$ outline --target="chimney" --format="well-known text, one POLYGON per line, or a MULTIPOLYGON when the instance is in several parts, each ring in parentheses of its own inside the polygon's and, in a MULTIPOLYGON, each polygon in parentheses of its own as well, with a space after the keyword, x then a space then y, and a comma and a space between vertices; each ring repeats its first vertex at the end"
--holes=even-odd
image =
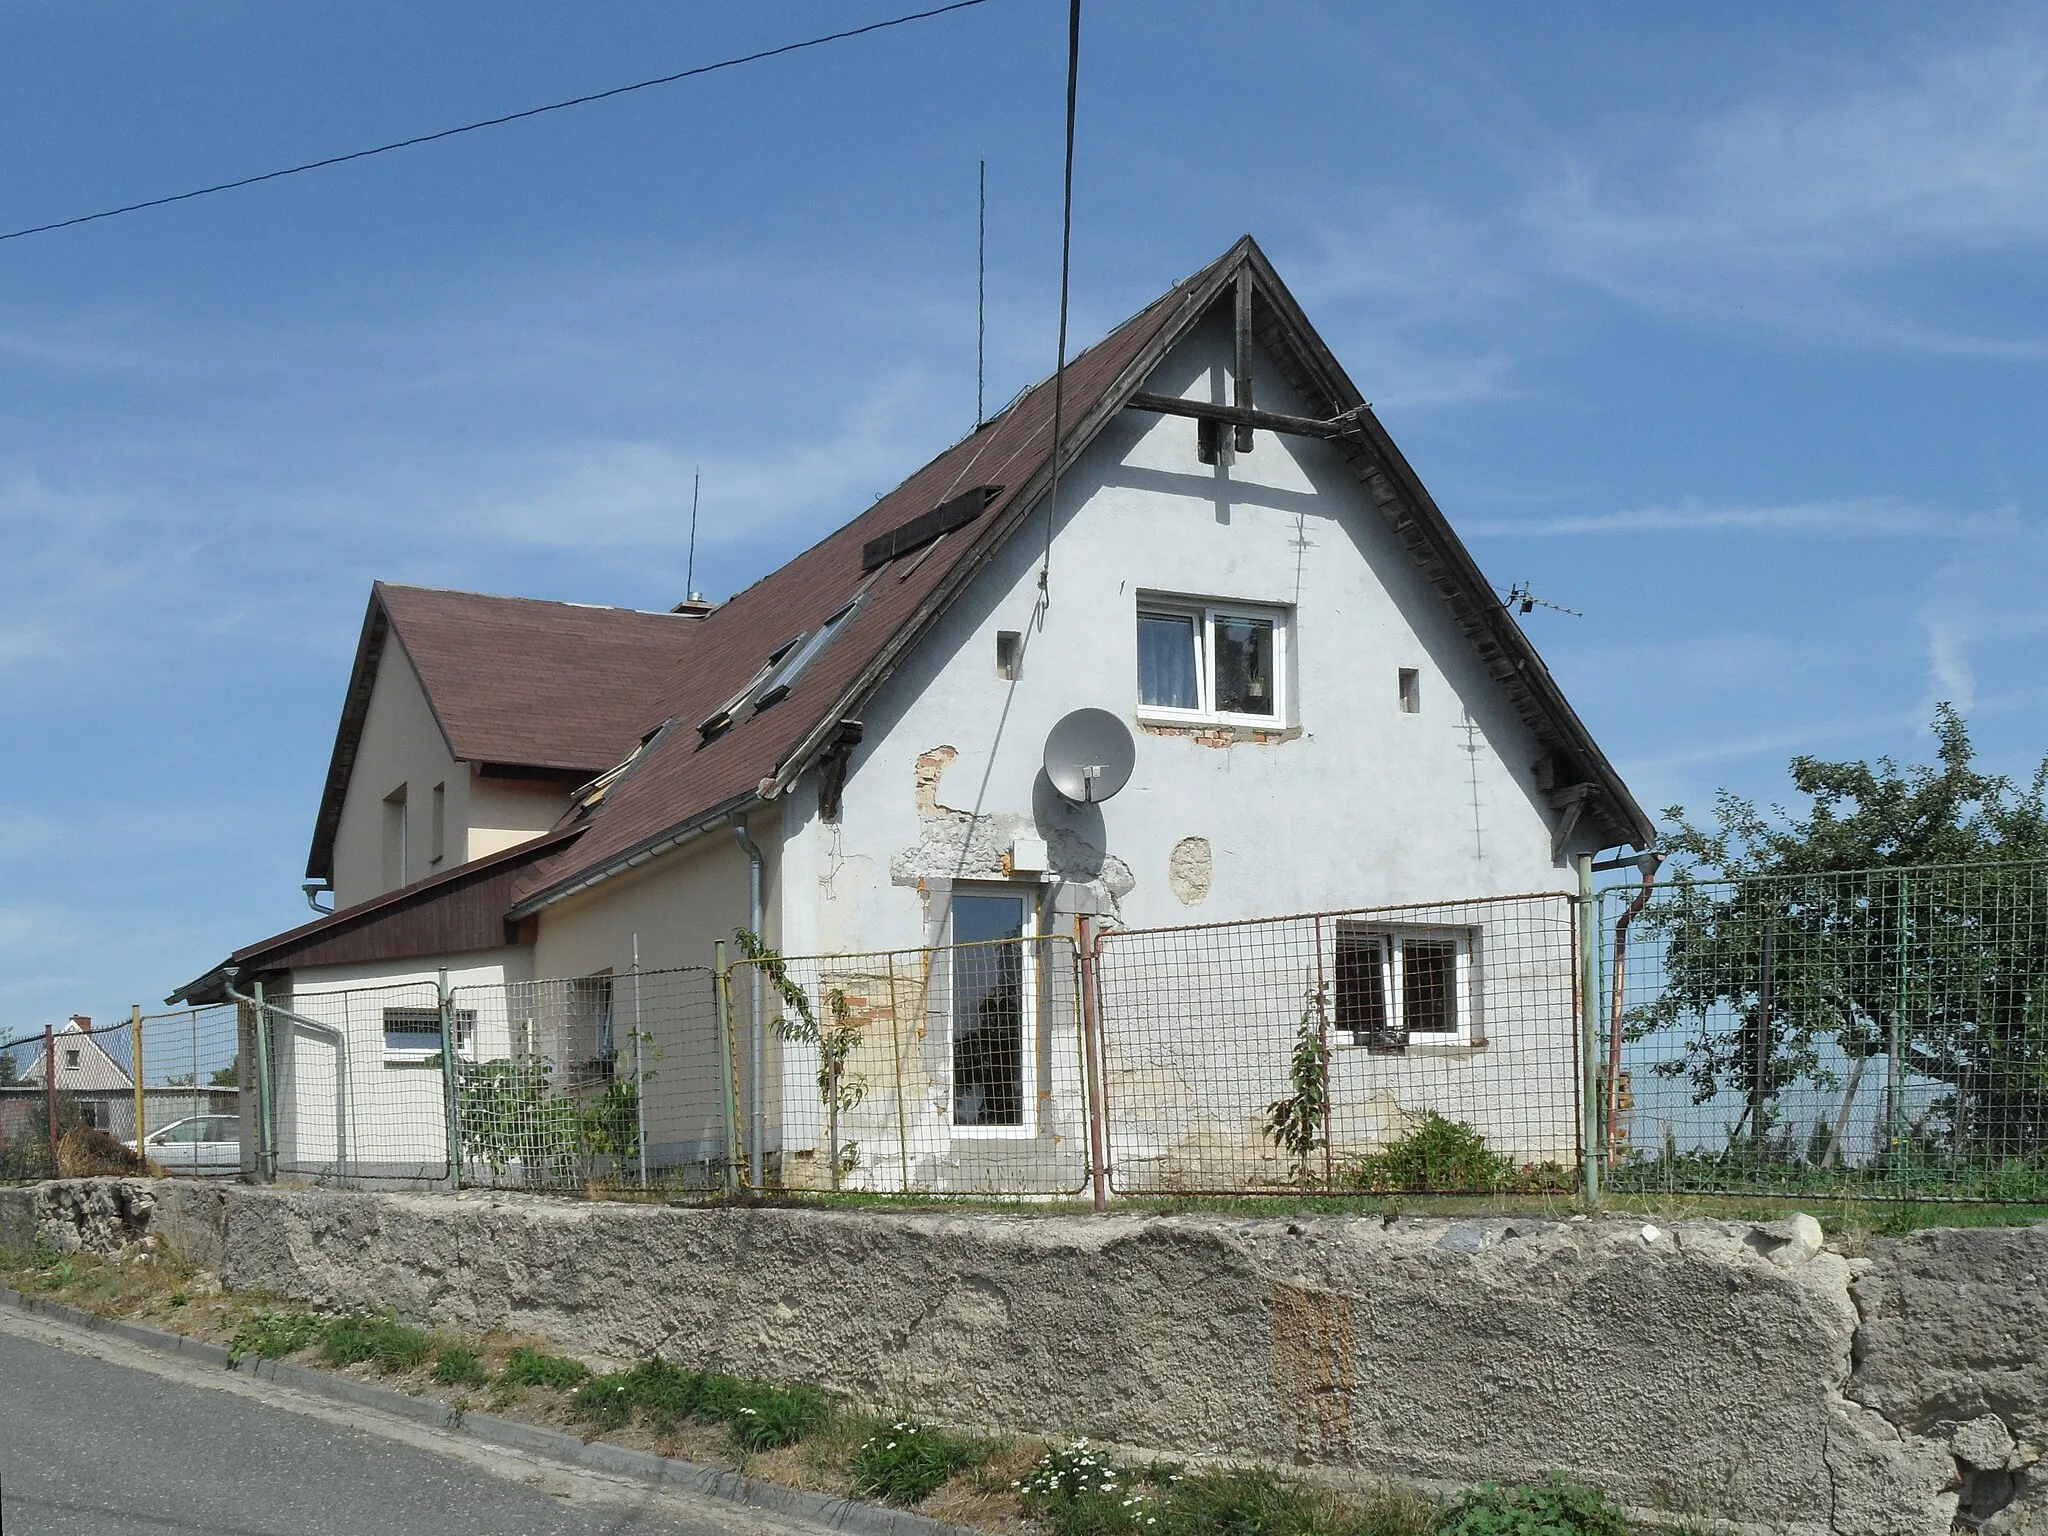
POLYGON ((710 614, 718 605, 709 601, 700 592, 691 592, 686 599, 673 606, 671 612, 677 615, 695 619, 700 619, 710 614))
POLYGON ((80 1031, 90 1032, 93 1022, 89 1016, 79 1015, 72 1015, 69 1022, 80 1031))

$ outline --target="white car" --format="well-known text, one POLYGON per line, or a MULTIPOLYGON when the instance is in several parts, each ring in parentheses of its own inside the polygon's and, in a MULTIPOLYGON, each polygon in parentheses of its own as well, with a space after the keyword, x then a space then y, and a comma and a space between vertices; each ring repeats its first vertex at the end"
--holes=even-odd
POLYGON ((214 1176, 233 1176, 241 1171, 241 1119, 239 1115, 212 1114, 184 1118, 163 1127, 145 1137, 142 1153, 169 1173, 214 1176))

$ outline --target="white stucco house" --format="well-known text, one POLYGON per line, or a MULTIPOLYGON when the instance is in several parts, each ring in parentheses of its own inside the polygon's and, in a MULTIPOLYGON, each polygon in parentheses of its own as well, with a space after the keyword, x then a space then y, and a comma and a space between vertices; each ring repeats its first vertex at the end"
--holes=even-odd
MULTIPOLYGON (((1037 385, 841 528, 728 601, 655 614, 381 586, 372 594, 308 867, 339 910, 242 950, 176 995, 202 1002, 258 981, 311 1017, 330 1007, 336 1038, 305 1034, 274 1067, 313 1158, 332 1156, 333 1082, 345 1079, 358 1164, 446 1159, 438 1116, 407 1108, 436 1092, 427 1023, 440 972, 462 988, 464 1049, 485 1058, 524 1049, 540 995, 560 1060, 618 1056, 619 977, 711 964, 714 944, 749 926, 789 957, 942 950, 891 974, 893 1014, 918 1024, 847 1127, 861 1176, 971 1187, 976 1169, 1037 1156, 1062 1179, 1084 1161, 1078 1057, 1067 1045, 1070 976, 999 945, 1074 933, 1077 918, 1121 931, 1411 904, 1414 915, 1314 925, 1315 964, 1344 1041, 1366 1047, 1333 1070, 1333 1095, 1400 1102, 1403 1084, 1467 1069, 1503 1105, 1569 1092, 1568 1030, 1510 1028, 1518 988, 1570 1011, 1570 924, 1499 940, 1480 906, 1438 923, 1422 906, 1572 890, 1574 854, 1651 843, 1654 830, 1446 519, 1255 244, 1247 237, 1067 365, 1055 499, 1051 380, 1037 385), (1108 804, 1073 804, 1045 779, 1042 748, 1056 721, 1087 706, 1124 720, 1137 745, 1129 785, 1108 804), (363 1005, 314 1001, 373 985, 415 989, 363 1005)), ((1300 977, 1258 973, 1259 946, 1239 937, 1168 946, 1102 984, 1180 989, 1174 1041, 1111 1048, 1111 1078, 1175 1080, 1185 1108, 1216 1084, 1223 1119, 1269 1098, 1300 1008, 1300 977), (1250 1044, 1269 1065, 1232 1087, 1250 1044)), ((763 1167, 793 1181, 825 1162, 815 1057, 768 1037, 757 1088, 740 1047, 763 1167)), ((722 1147, 716 1059, 678 1038, 648 1099, 646 1138, 666 1159, 714 1158, 722 1147)), ((1499 1143, 1522 1160, 1569 1159, 1571 1107, 1503 1121, 1499 1143)), ((856 1013, 878 1007, 880 962, 857 964, 856 1013)), ((1123 1141, 1130 1159, 1172 1159, 1137 1127, 1123 1141)), ((294 1114, 279 1089, 281 1142, 294 1114)))

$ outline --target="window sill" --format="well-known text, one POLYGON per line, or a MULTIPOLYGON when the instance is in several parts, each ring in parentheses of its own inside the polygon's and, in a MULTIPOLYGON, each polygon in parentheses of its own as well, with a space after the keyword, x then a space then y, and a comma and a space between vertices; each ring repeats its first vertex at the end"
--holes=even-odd
POLYGON ((1485 1051, 1490 1046, 1486 1038, 1475 1039, 1448 1037, 1428 1040, 1411 1039, 1403 1049, 1376 1049, 1364 1042, 1347 1039, 1332 1038, 1330 1046, 1333 1051, 1352 1052, 1381 1056, 1428 1055, 1468 1055, 1485 1051))
POLYGON ((955 1124, 950 1128, 955 1137, 979 1140, 1027 1140, 1036 1136, 1036 1128, 1029 1126, 1009 1126, 961 1125, 955 1124))

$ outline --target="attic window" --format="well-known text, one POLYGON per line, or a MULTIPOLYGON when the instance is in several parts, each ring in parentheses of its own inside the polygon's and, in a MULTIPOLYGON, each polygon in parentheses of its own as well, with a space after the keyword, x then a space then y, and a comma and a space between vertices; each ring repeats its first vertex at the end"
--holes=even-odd
POLYGON ((68 1069, 77 1069, 80 1064, 80 1051, 76 1048, 67 1048, 64 1053, 64 1067, 68 1069))
POLYGON ((756 711, 763 710, 781 700, 830 641, 838 629, 861 606, 864 592, 826 619, 822 625, 793 648, 763 683, 753 700, 756 711))
POLYGON ((1399 708, 1402 713, 1420 713, 1419 670, 1412 668, 1399 668, 1397 679, 1399 708))
POLYGON ((949 499, 928 513, 923 514, 867 543, 862 550, 862 568, 865 573, 875 570, 901 555, 936 540, 940 536, 977 518, 1001 490, 1001 486, 981 486, 949 499))

